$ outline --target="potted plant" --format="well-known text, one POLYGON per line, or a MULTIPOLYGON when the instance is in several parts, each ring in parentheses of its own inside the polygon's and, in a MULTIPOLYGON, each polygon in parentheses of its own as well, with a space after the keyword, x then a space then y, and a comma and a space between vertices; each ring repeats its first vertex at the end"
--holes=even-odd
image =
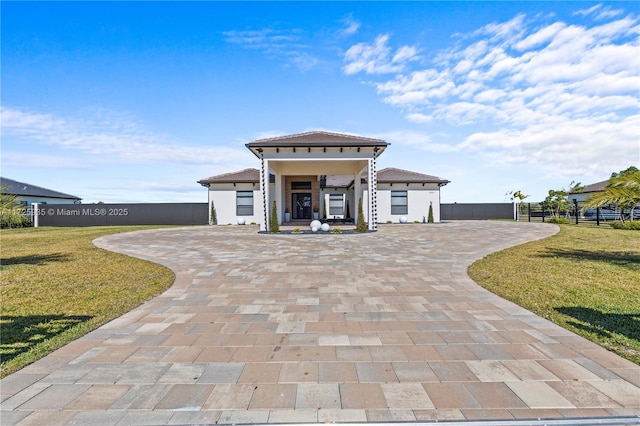
POLYGON ((313 209, 313 218, 314 220, 318 220, 319 218, 319 211, 318 206, 314 206, 313 209))
POLYGON ((285 222, 290 222, 291 218, 290 208, 289 210, 288 206, 285 210, 285 222))

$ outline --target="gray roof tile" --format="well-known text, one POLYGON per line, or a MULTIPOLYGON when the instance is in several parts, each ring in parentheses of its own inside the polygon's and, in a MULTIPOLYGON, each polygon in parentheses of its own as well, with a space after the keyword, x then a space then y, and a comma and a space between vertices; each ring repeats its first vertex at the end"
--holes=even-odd
POLYGON ((595 183, 584 186, 583 190, 582 191, 583 193, 600 192, 605 190, 609 183, 609 180, 599 182, 595 183))
POLYGON ((392 167, 380 170, 377 175, 379 183, 436 183, 444 185, 451 181, 434 176, 415 172, 396 168, 390 168, 392 167))
POLYGON ((312 131, 303 133, 256 140, 245 145, 249 148, 266 147, 319 146, 386 146, 390 144, 383 140, 353 135, 320 131, 312 131))
POLYGON ((2 177, 0 177, 0 186, 3 188, 1 193, 19 196, 41 197, 50 198, 70 199, 79 201, 81 198, 76 196, 52 190, 38 186, 2 177))
MULTIPOLYGON (((206 186, 213 183, 260 183, 260 172, 254 168, 248 168, 237 172, 232 172, 205 178, 198 181, 201 185, 206 186)), ((274 175, 270 174, 270 182, 275 182, 274 175)))

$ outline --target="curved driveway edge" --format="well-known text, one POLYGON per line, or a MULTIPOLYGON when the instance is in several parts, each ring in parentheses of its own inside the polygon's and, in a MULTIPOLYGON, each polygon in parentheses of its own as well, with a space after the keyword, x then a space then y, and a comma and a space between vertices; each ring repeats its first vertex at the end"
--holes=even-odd
POLYGON ((487 221, 426 225, 382 225, 377 233, 358 235, 258 235, 256 227, 198 227, 166 229, 112 235, 96 239, 96 246, 165 264, 177 274, 175 284, 163 294, 1 381, 1 424, 165 424, 365 422, 503 419, 518 419, 640 416, 640 367, 479 287, 466 274, 467 265, 491 252, 557 233, 554 225, 487 221))

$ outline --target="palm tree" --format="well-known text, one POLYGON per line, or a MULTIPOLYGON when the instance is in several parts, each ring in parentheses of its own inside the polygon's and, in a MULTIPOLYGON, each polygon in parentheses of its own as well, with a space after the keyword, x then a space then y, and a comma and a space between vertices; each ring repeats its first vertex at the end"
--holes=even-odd
MULTIPOLYGON (((640 202, 640 171, 635 170, 612 177, 604 191, 596 193, 587 200, 583 208, 583 211, 589 208, 597 208, 606 205, 613 204, 620 208, 622 213, 629 209, 629 219, 633 221, 635 208, 640 202)), ((621 217, 624 223, 624 213, 621 217)))

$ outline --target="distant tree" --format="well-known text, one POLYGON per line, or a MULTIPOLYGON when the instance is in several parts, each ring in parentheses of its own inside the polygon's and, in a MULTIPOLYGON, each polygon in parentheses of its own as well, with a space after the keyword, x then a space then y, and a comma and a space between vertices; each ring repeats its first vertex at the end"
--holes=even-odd
POLYGON ((515 191, 511 191, 505 194, 505 196, 509 197, 510 201, 514 202, 516 199, 520 202, 529 197, 529 195, 524 195, 523 191, 517 190, 515 191))
POLYGON ((357 223, 356 226, 355 231, 361 233, 367 232, 368 229, 367 224, 365 221, 363 210, 362 202, 362 198, 359 198, 358 207, 357 223))
POLYGON ((572 181, 569 186, 569 189, 551 190, 548 191, 548 195, 542 203, 543 207, 547 210, 551 212, 554 217, 559 218, 562 212, 565 212, 565 216, 568 216, 571 205, 568 199, 568 195, 571 193, 577 193, 582 192, 583 188, 579 182, 572 181))
POLYGON ((514 191, 510 191, 504 195, 510 198, 508 199, 512 202, 517 202, 520 213, 524 213, 525 211, 525 207, 523 203, 524 199, 528 198, 529 196, 530 195, 525 195, 521 190, 518 190, 514 191))
POLYGON ((274 233, 278 233, 280 232, 277 214, 277 206, 276 201, 274 201, 272 207, 269 223, 269 227, 268 231, 274 233))
POLYGON ((619 172, 614 172, 611 174, 611 178, 616 178, 624 175, 633 173, 638 172, 640 171, 637 167, 633 166, 631 166, 626 169, 619 172))
POLYGON ((614 205, 621 210, 621 218, 624 223, 625 214, 628 214, 629 221, 633 221, 635 208, 640 202, 640 171, 633 166, 628 169, 619 173, 611 174, 616 176, 611 178, 607 186, 604 191, 595 193, 589 197, 583 207, 583 211, 589 208, 597 208, 606 205, 614 205))

